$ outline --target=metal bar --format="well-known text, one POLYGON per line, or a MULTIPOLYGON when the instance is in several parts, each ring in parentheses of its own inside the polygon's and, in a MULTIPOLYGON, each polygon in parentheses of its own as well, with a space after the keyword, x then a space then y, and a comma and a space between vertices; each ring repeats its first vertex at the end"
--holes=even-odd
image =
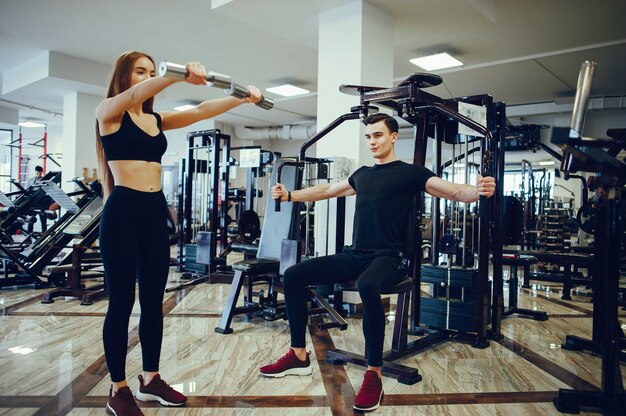
POLYGON ((306 150, 341 124, 345 121, 352 120, 360 118, 360 113, 355 112, 351 112, 343 115, 339 117, 327 126, 318 132, 301 146, 299 156, 299 160, 301 161, 305 160, 306 150))
POLYGON ((195 161, 194 156, 194 138, 196 137, 194 133, 188 133, 187 137, 188 141, 188 158, 187 156, 188 163, 186 177, 184 183, 184 237, 184 244, 191 244, 192 232, 192 177, 193 179, 195 161))
POLYGON ((180 182, 179 187, 177 220, 178 242, 178 254, 177 258, 178 260, 177 271, 181 272, 184 265, 184 250, 186 230, 184 226, 185 216, 184 217, 185 201, 185 191, 186 187, 185 183, 186 179, 186 163, 187 161, 184 157, 181 161, 180 182))
POLYGON ((362 102, 375 102, 383 100, 397 100, 402 99, 409 98, 411 94, 411 85, 407 85, 405 86, 386 89, 379 89, 362 93, 362 102))
MULTIPOLYGON (((462 265, 464 267, 466 267, 466 261, 468 241, 467 236, 467 219, 468 203, 464 204, 463 219, 463 242, 462 265)), ((469 163, 467 163, 469 137, 465 135, 465 149, 464 156, 466 160, 464 172, 464 182, 467 184, 469 181, 469 163)))
MULTIPOLYGON (((219 171, 221 147, 220 139, 221 139, 219 130, 214 130, 211 137, 213 143, 212 156, 209 179, 210 184, 209 187, 210 196, 208 200, 209 202, 209 213, 210 229, 214 234, 212 235, 217 236, 220 229, 219 216, 219 186, 220 178, 219 171)), ((212 243, 211 252, 211 258, 213 259, 216 254, 217 239, 216 237, 212 243)), ((209 169, 208 164, 206 169, 209 169)))
MULTIPOLYGON (((441 235, 441 224, 440 203, 440 199, 433 197, 431 207, 431 223, 432 231, 431 254, 431 261, 433 265, 439 264, 439 242, 441 235)), ((435 136, 434 140, 435 148, 434 155, 432 159, 433 165, 433 171, 438 177, 442 177, 443 170, 440 163, 442 152, 442 142, 438 137, 438 129, 435 129, 435 136)))
MULTIPOLYGON (((278 167, 277 176, 277 183, 280 183, 281 177, 282 169, 286 164, 295 165, 302 169, 303 167, 302 163, 306 158, 306 150, 345 121, 360 118, 361 114, 360 112, 351 112, 343 115, 334 120, 334 121, 319 131, 302 145, 300 149, 298 162, 286 162, 278 167)), ((275 199, 275 211, 280 211, 280 199, 275 199)))
MULTIPOLYGON (((421 279, 421 263, 423 255, 422 248, 422 240, 421 229, 422 215, 424 207, 424 192, 422 191, 416 195, 416 227, 415 246, 410 263, 410 275, 413 280, 413 284, 411 294, 409 332, 414 333, 419 326, 420 318, 421 297, 420 293, 421 279)), ((427 127, 428 113, 420 113, 413 128, 414 146, 413 163, 421 166, 425 165, 428 141, 427 127)), ((432 210, 431 212, 431 226, 432 224, 432 210)))
MULTIPOLYGON (((444 169, 457 162, 461 160, 466 159, 468 158, 466 157, 474 153, 479 150, 480 150, 480 146, 476 146, 469 150, 466 156, 466 154, 461 154, 454 158, 442 164, 442 168, 444 169)), ((466 165, 470 163, 466 160, 466 165)))
MULTIPOLYGON (((222 162, 218 165, 221 178, 221 211, 219 219, 220 229, 220 247, 222 251, 227 246, 227 229, 228 225, 226 222, 226 218, 228 214, 229 173, 230 167, 229 161, 230 157, 230 136, 224 134, 218 133, 219 139, 224 142, 220 144, 220 157, 222 162)), ((253 192, 255 188, 252 186, 253 192)))
POLYGON ((576 94, 574 104, 572 118, 570 126, 570 137, 574 138, 582 136, 582 132, 584 125, 587 110, 589 102, 590 91, 596 64, 595 62, 590 61, 586 61, 582 63, 577 84, 576 94))
MULTIPOLYGON (((506 124, 505 104, 501 103, 495 103, 496 119, 496 139, 494 157, 496 166, 495 175, 496 187, 493 204, 494 219, 492 251, 493 259, 492 273, 493 279, 491 313, 491 329, 490 334, 493 339, 498 339, 502 338, 501 329, 502 313, 504 305, 502 261, 503 249, 503 234, 504 218, 503 214, 504 208, 502 201, 504 189, 505 155, 503 135, 506 124)), ((510 282, 509 291, 517 293, 517 287, 513 289, 510 282)))
POLYGON ((553 149, 544 143, 538 143, 539 147, 540 147, 549 154, 556 159, 560 161, 561 161, 563 157, 562 154, 561 154, 557 152, 553 149))

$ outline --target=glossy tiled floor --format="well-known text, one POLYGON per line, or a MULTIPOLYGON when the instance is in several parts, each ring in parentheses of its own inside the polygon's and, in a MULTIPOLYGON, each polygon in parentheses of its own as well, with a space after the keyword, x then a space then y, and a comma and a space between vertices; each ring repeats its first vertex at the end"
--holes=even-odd
MULTIPOLYGON (((225 284, 201 284, 165 296, 165 331, 160 371, 165 379, 190 397, 186 407, 174 409, 141 404, 146 415, 253 415, 268 416, 291 415, 352 415, 352 401, 361 384, 363 369, 353 366, 332 366, 324 362, 326 351, 333 346, 359 352, 364 346, 359 318, 350 318, 348 330, 321 331, 310 325, 311 335, 308 339, 315 358, 313 376, 269 379, 258 376, 257 369, 287 351, 289 340, 287 322, 282 320, 271 322, 237 316, 233 323, 234 334, 221 335, 214 332, 229 289, 225 284)), ((402 364, 418 367, 424 380, 410 387, 390 378, 384 378, 385 400, 376 415, 557 415, 552 400, 559 388, 592 389, 600 385, 600 358, 589 353, 562 350, 560 346, 567 334, 590 337, 592 320, 590 298, 575 295, 573 301, 562 301, 557 286, 521 290, 520 307, 547 311, 552 317, 543 322, 515 317, 504 319, 502 327, 503 339, 491 342, 487 349, 476 349, 463 343, 446 342, 401 360, 402 364)), ((46 305, 38 302, 45 290, 21 289, 0 289, 0 415, 22 416, 68 414, 74 416, 103 415, 109 383, 101 340, 101 328, 107 305, 106 299, 82 307, 77 299, 65 298, 46 305)), ((139 308, 136 304, 129 330, 129 348, 127 371, 131 388, 135 389, 141 366, 137 328, 139 308)), ((387 338, 391 337, 392 325, 388 325, 387 338)), ((626 312, 620 311, 623 325, 626 312)))

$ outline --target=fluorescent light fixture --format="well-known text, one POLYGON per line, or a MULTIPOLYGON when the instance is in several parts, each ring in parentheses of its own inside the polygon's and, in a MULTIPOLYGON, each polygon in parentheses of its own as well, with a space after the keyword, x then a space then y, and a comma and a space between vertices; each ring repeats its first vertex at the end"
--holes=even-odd
POLYGON ((38 127, 44 127, 47 125, 39 123, 30 121, 24 121, 26 122, 22 122, 18 123, 18 126, 31 128, 38 127))
POLYGON ((440 53, 438 54, 432 55, 418 58, 410 59, 410 62, 428 71, 430 71, 454 67, 461 66, 464 64, 447 53, 440 53))
POLYGON ((307 94, 311 91, 305 89, 294 86, 290 84, 285 84, 280 86, 267 88, 266 90, 269 92, 287 97, 295 96, 300 95, 307 94))
POLYGON ((179 111, 183 111, 197 107, 195 105, 187 104, 179 106, 175 107, 174 106, 174 110, 179 111))
POLYGON ((553 165, 556 163, 553 161, 543 161, 538 163, 540 164, 538 165, 544 166, 548 166, 553 165))

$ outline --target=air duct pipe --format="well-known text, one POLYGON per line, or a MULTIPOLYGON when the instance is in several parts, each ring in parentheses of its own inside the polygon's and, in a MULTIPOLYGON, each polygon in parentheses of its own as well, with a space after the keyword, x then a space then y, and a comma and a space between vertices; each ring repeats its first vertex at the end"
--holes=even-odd
POLYGON ((236 126, 234 130, 237 137, 241 139, 248 140, 275 139, 273 140, 308 140, 315 134, 317 129, 315 125, 287 125, 283 126, 259 127, 250 127, 236 126))

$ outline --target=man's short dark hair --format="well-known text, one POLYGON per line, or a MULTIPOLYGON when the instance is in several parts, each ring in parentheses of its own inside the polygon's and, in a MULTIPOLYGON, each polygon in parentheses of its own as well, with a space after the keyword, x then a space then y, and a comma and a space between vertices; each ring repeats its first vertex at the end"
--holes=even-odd
POLYGON ((43 168, 40 166, 36 166, 35 169, 36 172, 43 172, 43 168))
POLYGON ((378 113, 367 116, 363 121, 364 125, 375 124, 381 121, 384 121, 384 123, 391 133, 397 133, 399 128, 398 123, 395 118, 387 114, 383 113, 378 113))

